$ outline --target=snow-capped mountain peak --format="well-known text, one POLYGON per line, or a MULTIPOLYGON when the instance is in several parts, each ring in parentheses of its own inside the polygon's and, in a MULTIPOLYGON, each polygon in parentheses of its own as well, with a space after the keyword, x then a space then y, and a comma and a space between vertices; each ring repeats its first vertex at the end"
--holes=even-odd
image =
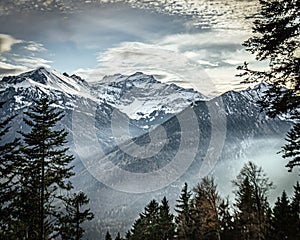
POLYGON ((153 76, 144 74, 140 72, 137 72, 129 76, 117 74, 112 76, 106 76, 100 81, 92 85, 94 94, 101 98, 105 99, 108 103, 117 108, 131 118, 136 120, 145 119, 148 121, 152 121, 156 118, 158 118, 160 114, 166 116, 166 114, 174 114, 178 113, 194 102, 206 99, 206 97, 194 90, 182 88, 174 84, 169 84, 163 83, 155 79, 153 76))
POLYGON ((252 87, 250 87, 245 90, 241 91, 241 94, 245 96, 248 99, 252 101, 256 102, 263 99, 264 96, 266 91, 272 87, 271 85, 262 82, 252 87))
POLYGON ((2 88, 9 87, 20 88, 27 89, 31 87, 37 87, 46 93, 52 90, 62 92, 67 94, 76 95, 82 95, 86 96, 89 91, 86 82, 79 77, 74 75, 70 77, 66 74, 62 74, 54 70, 43 67, 40 67, 36 69, 16 76, 11 76, 3 77, 1 84, 2 88))

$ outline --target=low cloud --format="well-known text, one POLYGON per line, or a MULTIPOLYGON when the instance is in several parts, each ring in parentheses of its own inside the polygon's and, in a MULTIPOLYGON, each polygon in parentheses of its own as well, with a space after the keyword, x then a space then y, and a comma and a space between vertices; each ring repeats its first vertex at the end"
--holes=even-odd
POLYGON ((14 65, 3 62, 0 61, 0 77, 7 75, 11 75, 18 74, 27 70, 29 69, 23 66, 14 65))
POLYGON ((33 41, 27 41, 15 39, 13 36, 5 34, 0 34, 0 77, 7 75, 13 75, 21 73, 40 66, 50 67, 51 61, 45 59, 39 55, 46 50, 41 43, 37 43, 33 41), (12 46, 18 43, 18 46, 14 47, 12 46))
POLYGON ((50 67, 49 63, 53 62, 42 58, 34 57, 19 57, 17 58, 13 58, 14 62, 21 64, 27 67, 28 68, 33 68, 41 66, 48 67, 50 67))
POLYGON ((35 41, 31 41, 26 43, 28 44, 25 46, 24 45, 24 49, 29 50, 27 51, 37 52, 41 52, 46 51, 46 50, 43 45, 44 44, 33 42, 35 41))
POLYGON ((13 45, 19 43, 23 42, 21 41, 23 40, 18 40, 9 35, 5 34, 0 34, 0 53, 11 51, 13 45))

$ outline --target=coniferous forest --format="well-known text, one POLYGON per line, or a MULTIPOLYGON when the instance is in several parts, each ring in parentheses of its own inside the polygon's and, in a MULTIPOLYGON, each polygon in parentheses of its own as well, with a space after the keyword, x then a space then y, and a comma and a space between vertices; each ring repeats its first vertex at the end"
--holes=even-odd
MULTIPOLYGON (((234 186, 234 203, 231 205, 228 198, 222 198, 219 194, 213 177, 204 177, 197 185, 190 189, 187 184, 184 185, 177 201, 175 212, 171 210, 168 204, 168 200, 164 197, 160 202, 154 199, 150 201, 135 221, 132 227, 127 233, 124 239, 141 240, 167 240, 171 239, 190 240, 238 240, 243 239, 252 240, 265 239, 267 240, 300 239, 300 185, 298 181, 294 187, 294 192, 292 196, 287 196, 285 190, 272 207, 268 200, 268 193, 274 188, 273 184, 266 175, 261 167, 260 167, 249 161, 241 170, 238 176, 232 182, 234 186)), ((111 239, 108 231, 106 239, 111 239)))

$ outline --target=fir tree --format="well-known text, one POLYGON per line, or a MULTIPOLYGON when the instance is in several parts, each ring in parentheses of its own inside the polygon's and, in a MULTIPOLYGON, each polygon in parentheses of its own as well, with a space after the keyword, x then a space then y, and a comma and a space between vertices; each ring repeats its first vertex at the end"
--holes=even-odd
POLYGON ((282 148, 283 157, 286 158, 291 159, 286 166, 289 170, 291 172, 295 166, 300 166, 300 122, 297 123, 296 122, 292 129, 288 132, 286 137, 285 139, 287 143, 282 148))
POLYGON ((285 190, 282 194, 281 198, 278 198, 273 209, 273 215, 271 219, 271 235, 270 237, 275 240, 287 239, 288 240, 292 239, 294 233, 290 227, 293 223, 291 206, 290 206, 288 198, 286 193, 285 190))
POLYGON ((145 208, 143 213, 141 213, 139 217, 135 222, 132 228, 131 233, 130 239, 135 240, 159 240, 161 239, 161 235, 159 223, 159 205, 156 200, 152 200, 145 208))
MULTIPOLYGON (((18 170, 20 166, 19 151, 19 147, 20 143, 19 139, 15 139, 14 141, 5 143, 4 139, 3 139, 8 132, 11 127, 7 125, 14 119, 14 116, 6 118, 0 122, 0 143, 1 141, 0 150, 0 204, 0 239, 12 239, 16 238, 15 233, 16 229, 13 229, 18 225, 17 221, 14 217, 14 213, 16 209, 13 205, 14 200, 16 197, 18 192, 19 186, 17 182, 18 180, 18 170)), ((1 109, 4 103, 0 103, 0 107, 1 109)))
POLYGON ((268 226, 267 212, 269 207, 269 204, 267 199, 268 193, 273 187, 273 183, 269 179, 263 171, 262 168, 257 166, 253 162, 249 162, 245 164, 235 181, 233 181, 234 185, 238 188, 235 194, 236 194, 237 220, 239 223, 241 231, 244 239, 254 240, 260 240, 265 238, 266 233, 268 226))
POLYGON ((118 232, 116 237, 115 240, 122 240, 121 236, 120 238, 120 233, 118 232))
POLYGON ((107 231, 105 236, 105 240, 112 240, 112 238, 109 232, 110 231, 107 231))
POLYGON ((127 232, 125 236, 125 239, 128 240, 130 240, 132 235, 131 231, 130 230, 128 231, 127 232))
POLYGON ((176 239, 181 240, 193 240, 195 237, 195 233, 193 227, 193 221, 191 217, 191 198, 192 194, 191 193, 188 189, 188 187, 187 183, 185 183, 180 196, 177 202, 175 211, 176 211, 178 215, 175 220, 176 222, 176 239))
POLYGON ((257 210, 255 202, 254 191, 252 187, 249 182, 249 178, 247 176, 239 186, 238 190, 236 192, 236 202, 235 206, 237 207, 236 220, 235 220, 237 224, 236 225, 238 232, 238 238, 243 239, 247 239, 252 240, 257 239, 258 226, 259 224, 257 220, 257 210))
POLYGON ((291 204, 292 218, 292 224, 288 227, 291 228, 292 228, 293 236, 292 240, 300 239, 300 185, 298 181, 294 187, 294 193, 291 204))
POLYGON ((258 19, 255 20, 253 29, 254 35, 244 43, 246 50, 256 55, 257 61, 269 61, 269 67, 265 71, 249 69, 248 62, 237 68, 243 70, 243 73, 239 75, 245 78, 245 82, 266 82, 273 85, 264 93, 264 98, 259 102, 264 110, 266 110, 269 116, 274 117, 279 114, 283 114, 288 113, 289 118, 296 123, 292 128, 287 137, 287 142, 283 149, 283 156, 289 159, 287 166, 290 171, 296 166, 300 165, 299 157, 300 157, 299 147, 300 135, 300 115, 299 111, 300 99, 300 53, 299 55, 300 42, 299 38, 300 28, 299 16, 300 12, 300 5, 299 0, 260 0, 260 10, 258 19))
POLYGON ((58 123, 63 117, 62 111, 55 110, 51 105, 55 102, 44 97, 39 100, 34 100, 34 104, 30 108, 25 114, 24 122, 32 129, 29 133, 21 132, 24 140, 24 145, 22 149, 23 159, 24 164, 23 171, 20 181, 22 188, 19 201, 22 210, 19 217, 21 218, 22 222, 27 223, 24 234, 27 239, 37 239, 41 240, 50 238, 54 231, 56 206, 53 202, 61 197, 62 190, 68 191, 73 187, 68 180, 73 174, 71 170, 73 168, 68 164, 73 160, 73 156, 67 154, 68 148, 64 146, 66 142, 67 133, 64 129, 60 130, 54 130, 58 123))
POLYGON ((81 225, 86 221, 93 220, 94 216, 89 209, 82 210, 83 207, 89 203, 89 199, 87 197, 82 191, 78 193, 74 193, 71 197, 64 198, 65 206, 65 213, 59 215, 58 230, 62 239, 69 240, 78 240, 82 239, 84 232, 85 232, 81 225))
POLYGON ((160 240, 172 240, 174 239, 175 231, 175 225, 173 221, 174 217, 173 214, 170 213, 170 208, 168 204, 168 200, 164 197, 161 202, 161 206, 159 208, 159 219, 158 223, 160 227, 159 231, 161 236, 160 240))

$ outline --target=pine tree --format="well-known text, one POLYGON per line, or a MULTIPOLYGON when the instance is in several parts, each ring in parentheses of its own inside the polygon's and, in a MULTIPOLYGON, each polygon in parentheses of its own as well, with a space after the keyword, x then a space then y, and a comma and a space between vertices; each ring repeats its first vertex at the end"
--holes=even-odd
POLYGON ((24 142, 22 149, 23 160, 24 164, 23 169, 23 173, 20 179, 22 187, 19 197, 19 203, 22 210, 19 215, 22 221, 27 224, 23 234, 26 239, 37 239, 41 240, 50 238, 54 231, 56 206, 54 202, 61 197, 62 192, 70 190, 73 186, 68 180, 73 174, 71 170, 73 168, 68 164, 73 160, 73 156, 67 154, 68 148, 64 146, 66 142, 67 133, 64 129, 60 130, 54 130, 58 123, 63 117, 62 111, 59 111, 50 105, 55 102, 44 97, 38 100, 34 100, 34 104, 30 108, 25 114, 24 122, 32 129, 29 133, 21 132, 24 142))
POLYGON ((157 201, 156 200, 152 200, 145 208, 143 213, 141 213, 139 217, 135 222, 132 228, 131 233, 130 239, 135 240, 159 240, 161 239, 161 235, 159 223, 159 205, 157 201))
POLYGON ((257 82, 266 82, 273 85, 269 89, 265 91, 264 98, 259 102, 266 111, 269 116, 274 117, 279 114, 283 114, 288 113, 289 118, 296 123, 292 128, 287 137, 287 142, 283 149, 283 155, 290 160, 287 166, 290 171, 296 166, 300 165, 299 157, 300 157, 299 147, 300 135, 300 115, 299 111, 300 99, 300 55, 299 51, 300 47, 300 24, 299 20, 300 8, 300 4, 299 0, 259 0, 261 8, 258 19, 254 21, 254 25, 253 29, 254 35, 244 43, 246 50, 256 55, 257 61, 268 61, 269 65, 268 69, 263 71, 249 69, 247 62, 243 66, 237 67, 244 72, 238 76, 244 77, 246 83, 257 82))
POLYGON ((175 219, 177 227, 176 228, 176 239, 181 240, 191 240, 195 239, 195 232, 193 228, 193 221, 191 217, 191 195, 192 197, 191 191, 188 190, 188 186, 187 183, 185 183, 180 196, 177 202, 175 211, 176 211, 178 215, 175 219))
MULTIPOLYGON (((0 122, 0 143, 1 141, 0 150, 0 204, 0 239, 15 239, 16 237, 14 233, 17 229, 13 229, 17 226, 17 221, 14 217, 15 208, 13 205, 14 200, 17 195, 19 187, 17 183, 18 179, 18 171, 20 163, 19 147, 20 143, 19 139, 15 139, 14 141, 5 143, 4 139, 3 139, 8 132, 10 128, 8 125, 14 118, 14 116, 6 118, 0 122)), ((0 107, 1 109, 4 103, 0 103, 0 107)))
POLYGON ((204 239, 215 240, 213 239, 220 240, 220 223, 218 213, 219 206, 221 201, 220 197, 216 190, 217 188, 212 177, 204 177, 198 185, 194 189, 195 195, 193 199, 192 213, 192 217, 195 223, 196 239, 204 239))
POLYGON ((89 199, 87 197, 83 192, 75 193, 70 197, 64 198, 65 208, 65 214, 60 214, 59 219, 58 226, 58 230, 63 240, 78 240, 82 239, 84 232, 85 232, 81 225, 86 221, 93 220, 94 216, 89 209, 82 210, 83 206, 87 205, 89 203, 89 199))
POLYGON ((122 240, 121 236, 120 238, 120 233, 118 232, 116 237, 115 240, 122 240))
POLYGON ((239 235, 238 235, 240 239, 247 239, 252 240, 257 239, 258 226, 259 224, 257 220, 257 210, 255 202, 254 191, 252 186, 250 185, 248 176, 243 181, 242 185, 241 183, 236 193, 236 202, 235 206, 237 207, 236 221, 236 225, 239 235))
POLYGON ((128 231, 127 232, 125 236, 125 239, 128 240, 130 240, 132 235, 131 231, 130 230, 128 231))
POLYGON ((160 239, 163 240, 172 240, 174 239, 175 231, 175 225, 173 221, 174 217, 173 214, 170 213, 170 208, 168 202, 168 201, 165 196, 161 201, 161 205, 159 208, 159 222, 158 220, 159 228, 160 228, 159 231, 161 236, 160 239))
POLYGON ((291 172, 295 166, 300 166, 300 122, 297 123, 296 122, 292 129, 288 132, 285 141, 286 139, 287 144, 285 144, 282 148, 283 157, 286 158, 291 159, 286 166, 289 170, 291 172))
POLYGON ((294 193, 291 204, 292 218, 292 224, 288 227, 292 228, 293 236, 292 240, 300 239, 300 185, 298 181, 294 187, 294 193))
POLYGON ((278 198, 273 209, 273 215, 271 219, 271 235, 270 237, 275 240, 287 239, 288 240, 293 239, 293 237, 294 233, 290 227, 293 223, 291 206, 290 206, 288 198, 286 193, 285 190, 282 194, 281 198, 278 198))
POLYGON ((243 239, 255 240, 259 240, 264 239, 268 228, 267 223, 268 223, 267 214, 269 208, 269 204, 267 199, 268 193, 273 187, 273 183, 269 179, 263 171, 262 168, 257 166, 253 162, 249 162, 245 164, 235 181, 233 181, 234 185, 239 189, 235 192, 236 196, 237 218, 243 239))
POLYGON ((106 233, 105 240, 112 240, 112 238, 108 230, 106 233))

